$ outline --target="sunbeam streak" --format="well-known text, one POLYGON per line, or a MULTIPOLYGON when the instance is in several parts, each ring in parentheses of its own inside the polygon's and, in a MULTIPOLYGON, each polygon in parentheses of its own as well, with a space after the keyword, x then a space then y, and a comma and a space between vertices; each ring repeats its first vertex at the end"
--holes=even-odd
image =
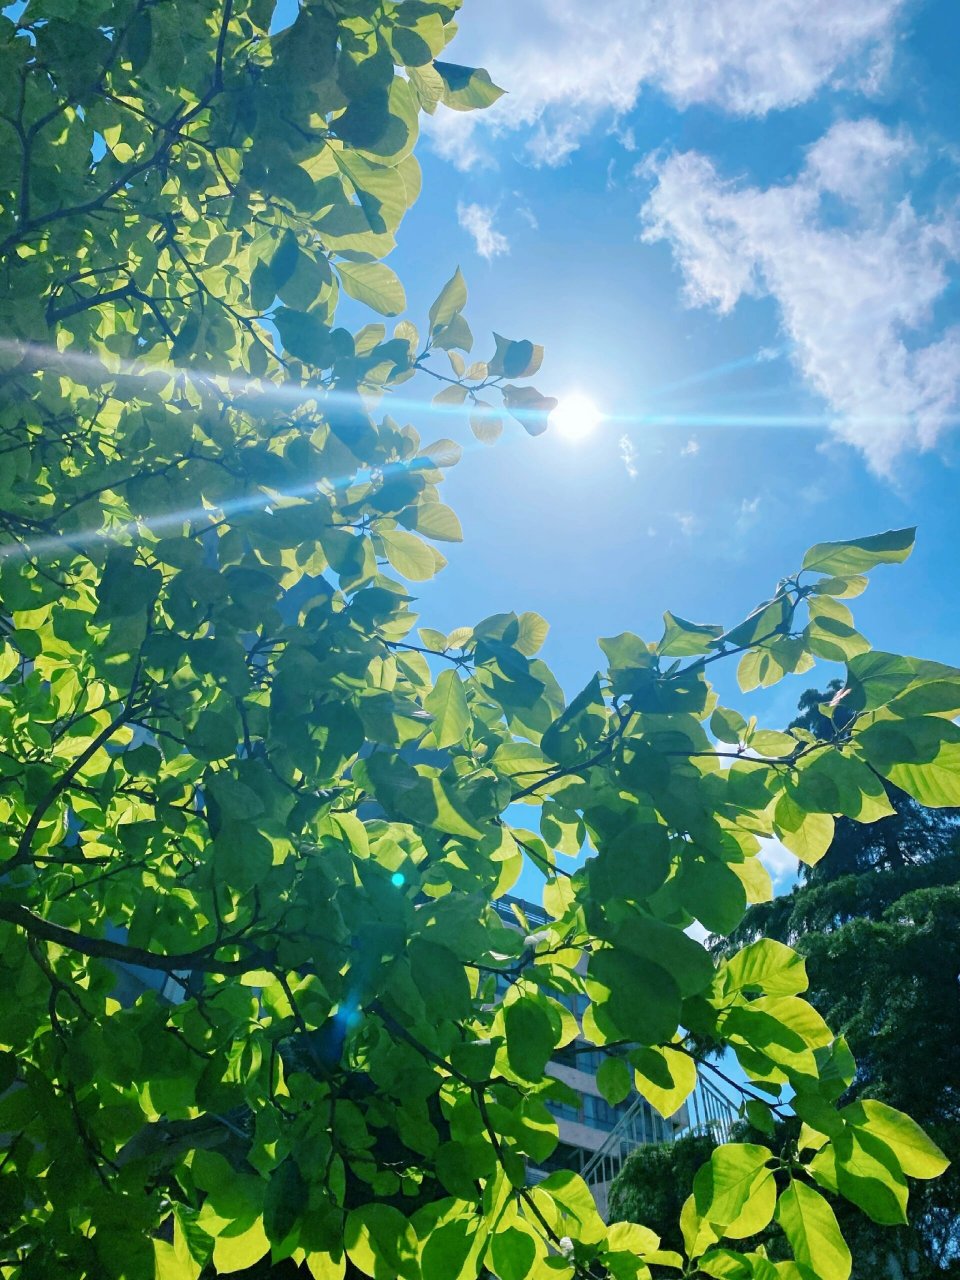
POLYGON ((647 394, 648 398, 655 400, 664 395, 701 385, 708 382, 720 379, 744 369, 753 368, 788 355, 793 351, 792 344, 774 348, 763 348, 748 355, 728 361, 714 367, 652 389, 647 394))
POLYGON ((364 481, 367 477, 362 470, 347 477, 316 482, 283 490, 266 490, 222 503, 186 508, 158 515, 147 515, 106 527, 92 527, 65 534, 31 538, 25 534, 22 543, 0 546, 0 560, 50 555, 67 548, 83 554, 83 544, 91 542, 114 542, 147 529, 155 533, 178 528, 189 522, 201 520, 217 521, 227 516, 257 510, 267 513, 272 505, 285 500, 308 499, 318 496, 323 486, 341 488, 364 481))
MULTIPOLYGON (((347 392, 317 384, 273 382, 117 358, 108 363, 84 352, 64 351, 40 344, 0 340, 0 379, 47 369, 90 383, 107 383, 129 378, 161 388, 179 380, 219 394, 230 393, 243 400, 244 410, 292 407, 316 401, 329 406, 362 407, 365 412, 406 413, 460 419, 464 409, 390 392, 347 392)), ((370 469, 360 468, 354 473, 279 490, 269 487, 235 499, 152 515, 147 513, 121 523, 32 538, 25 533, 20 541, 0 546, 0 560, 52 556, 67 548, 82 554, 84 544, 116 542, 145 530, 159 533, 195 521, 215 521, 247 511, 269 512, 272 505, 286 501, 309 500, 325 490, 369 481, 370 469)), ((596 425, 621 432, 646 429, 774 429, 828 431, 837 424, 839 414, 791 414, 703 411, 636 411, 600 414, 590 406, 596 425)), ((770 357, 758 353, 646 393, 647 404, 667 393, 708 381, 770 357)), ((903 415, 843 415, 844 422, 876 426, 903 425, 910 420, 903 415)), ((959 413, 948 419, 952 425, 960 423, 959 413)), ((745 393, 744 401, 758 398, 745 393)))
MULTIPOLYGON (((117 358, 111 368, 98 358, 84 353, 59 350, 38 344, 0 340, 0 354, 14 355, 22 361, 32 357, 36 367, 61 367, 65 373, 96 374, 102 382, 128 377, 163 386, 178 378, 202 387, 294 405, 320 400, 327 404, 358 407, 358 399, 367 411, 398 411, 460 419, 464 408, 396 394, 385 388, 382 392, 342 391, 319 384, 277 382, 204 372, 171 365, 158 366, 117 358)), ((674 411, 656 411, 603 412, 601 421, 617 427, 670 426, 788 428, 827 430, 840 420, 862 424, 901 425, 911 420, 907 414, 756 414, 674 411)), ((644 392, 647 403, 670 391, 710 379, 764 359, 758 354, 731 362, 687 379, 644 392)), ((0 377, 17 371, 0 369, 0 377)), ((960 422, 960 415, 953 415, 951 423, 960 422)))

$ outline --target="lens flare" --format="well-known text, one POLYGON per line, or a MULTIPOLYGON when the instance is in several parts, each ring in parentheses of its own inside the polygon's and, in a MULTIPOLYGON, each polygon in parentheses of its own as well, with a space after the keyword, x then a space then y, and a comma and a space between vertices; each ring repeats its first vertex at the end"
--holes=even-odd
POLYGON ((550 416, 550 425, 561 437, 572 442, 582 441, 592 435, 602 420, 603 415, 589 398, 579 392, 562 397, 550 416))

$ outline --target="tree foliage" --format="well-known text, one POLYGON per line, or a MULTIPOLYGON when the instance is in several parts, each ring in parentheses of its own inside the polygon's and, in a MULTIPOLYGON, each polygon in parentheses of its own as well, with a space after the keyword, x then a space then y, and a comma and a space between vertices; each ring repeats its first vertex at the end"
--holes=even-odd
MULTIPOLYGON (((805 882, 774 901, 752 906, 735 932, 717 948, 724 955, 760 938, 773 938, 797 948, 804 956, 811 982, 811 1000, 830 1026, 848 1038, 858 1066, 848 1097, 869 1097, 912 1112, 954 1162, 960 1153, 960 1003, 956 997, 960 971, 960 834, 955 810, 927 810, 907 794, 887 784, 892 813, 867 827, 840 819, 828 854, 815 868, 805 868, 805 882)), ((909 1274, 938 1275, 956 1266, 960 1232, 960 1189, 955 1166, 942 1178, 924 1187, 910 1227, 900 1229, 893 1240, 848 1216, 844 1229, 858 1240, 859 1274, 867 1280, 892 1252, 909 1274)), ((834 681, 824 694, 812 689, 801 698, 800 725, 817 732, 821 706, 837 697, 841 687, 834 681)))
POLYGON ((639 1223, 605 1228, 581 1179, 564 1171, 528 1188, 525 1164, 547 1158, 558 1136, 546 1102, 565 1096, 544 1065, 578 1030, 560 997, 585 994, 588 1038, 623 1043, 640 1089, 681 1104, 691 1085, 689 1032, 729 1044, 760 1091, 807 1098, 808 1126, 787 1150, 738 1143, 716 1152, 680 1217, 688 1271, 769 1277, 771 1263, 728 1247, 778 1216, 796 1259, 777 1275, 846 1277, 851 1265, 830 1201, 845 1195, 882 1222, 903 1220, 909 1179, 939 1175, 945 1160, 912 1121, 887 1107, 838 1107, 855 1063, 806 998, 804 965, 789 948, 762 939, 719 964, 683 930, 693 921, 726 932, 770 892, 758 838, 775 833, 805 862, 823 855, 838 813, 868 824, 889 810, 879 774, 927 804, 960 803, 960 671, 870 650, 842 602, 871 568, 909 555, 912 530, 816 547, 749 617, 728 629, 665 615, 664 636, 650 643, 628 633, 601 641, 604 665, 568 704, 539 654, 547 624, 533 613, 496 615, 446 635, 419 625, 409 588, 444 565, 435 543, 461 537, 438 486, 460 451, 449 439, 429 444, 387 412, 396 388, 424 367, 443 379, 446 402, 471 402, 477 434, 496 435, 491 392, 532 432, 553 402, 520 383, 539 368, 540 348, 495 336, 492 358, 467 367, 466 285, 457 271, 432 305, 425 328, 336 325, 340 294, 388 316, 404 309, 403 288, 383 259, 420 184, 414 148, 420 110, 481 108, 499 94, 487 75, 439 59, 453 30, 456 0, 311 0, 286 30, 272 30, 270 0, 30 0, 16 18, 0 17, 0 312, 3 394, 0 406, 0 804, 5 858, 0 880, 2 1273, 13 1280, 178 1280, 271 1267, 318 1278, 524 1276, 643 1277, 651 1264, 687 1265, 639 1223), (708 678, 714 661, 736 661, 745 692, 818 659, 845 663, 848 719, 825 735, 768 731, 719 704, 708 678), (545 870, 545 928, 506 928, 490 903, 514 884, 526 858, 545 870), (581 871, 562 865, 586 840, 597 853, 581 871), (527 804, 530 829, 506 817, 527 804))
MULTIPOLYGON (((812 880, 771 902, 751 906, 739 928, 716 949, 719 955, 734 956, 742 946, 766 937, 796 946, 808 967, 811 1001, 827 1022, 849 1042, 858 1068, 841 1101, 850 1105, 861 1097, 910 1110, 954 1161, 960 1149, 957 1100, 960 1028, 956 987, 960 966, 958 903, 959 858, 950 845, 954 825, 944 813, 920 812, 894 791, 891 799, 899 811, 866 829, 840 824, 828 855, 813 870, 812 880), (906 843, 903 833, 932 832, 928 846, 906 843), (876 866, 874 860, 886 847, 897 865, 876 866), (864 841, 864 830, 877 833, 872 841, 864 841)), ((889 1229, 858 1211, 856 1200, 835 1205, 839 1225, 852 1250, 854 1280, 903 1275, 933 1279, 957 1274, 957 1246, 960 1235, 960 1195, 955 1164, 944 1176, 922 1186, 912 1204, 909 1224, 889 1229)), ((665 1145, 640 1148, 631 1155, 610 1191, 610 1217, 645 1221, 667 1241, 672 1240, 677 1207, 692 1190, 697 1169, 718 1145, 707 1133, 665 1145)), ((762 1101, 747 1100, 737 1137, 779 1148, 796 1141, 802 1121, 796 1114, 774 1119, 762 1101)), ((786 1257, 783 1234, 773 1224, 757 1237, 772 1259, 786 1257)), ((815 692, 807 701, 814 706, 828 700, 815 692)), ((806 1119, 809 1099, 799 1105, 806 1119)))

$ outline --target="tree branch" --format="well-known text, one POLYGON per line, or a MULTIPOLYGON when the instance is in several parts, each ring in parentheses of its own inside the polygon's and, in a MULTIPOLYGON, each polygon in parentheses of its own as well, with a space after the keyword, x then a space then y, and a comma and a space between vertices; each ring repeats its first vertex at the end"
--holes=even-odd
POLYGON ((214 946, 191 952, 166 955, 103 938, 92 938, 47 920, 21 904, 0 902, 0 921, 5 921, 21 929, 31 937, 41 939, 89 957, 137 966, 155 971, 170 973, 177 970, 196 970, 226 976, 241 975, 255 969, 268 967, 275 962, 272 954, 259 949, 251 949, 247 959, 228 961, 215 959, 215 951, 223 947, 246 945, 243 938, 225 939, 214 946))

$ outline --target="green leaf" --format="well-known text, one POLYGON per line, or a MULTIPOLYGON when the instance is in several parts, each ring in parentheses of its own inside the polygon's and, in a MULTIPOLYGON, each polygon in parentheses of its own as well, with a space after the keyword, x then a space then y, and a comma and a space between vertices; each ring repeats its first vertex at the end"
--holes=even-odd
POLYGON ((631 1091, 632 1085, 630 1072, 624 1060, 617 1057, 610 1056, 604 1058, 597 1072, 596 1083, 601 1095, 611 1106, 615 1106, 627 1098, 631 1091))
POLYGON ((844 1130, 839 1120, 840 1129, 810 1162, 810 1172, 822 1186, 854 1203, 874 1221, 882 1225, 901 1225, 906 1223, 907 1185, 893 1152, 885 1143, 865 1131, 844 1130))
POLYGON ((770 996, 795 995, 807 990, 808 980, 803 957, 789 947, 772 938, 761 938, 743 948, 722 965, 718 973, 718 985, 724 994, 758 991, 770 996))
POLYGON ((13 646, 4 641, 0 645, 0 681, 6 680, 18 666, 20 662, 20 656, 13 646))
MULTIPOLYGON (((717 1280, 757 1280, 758 1274, 755 1270, 751 1260, 745 1255, 729 1249, 712 1249, 701 1258, 698 1265, 700 1272, 717 1280)), ((777 1273, 771 1266, 772 1278, 762 1274, 764 1280, 775 1280, 777 1273)))
POLYGON ((338 261, 335 266, 345 291, 353 298, 364 303, 379 313, 388 316, 398 315, 406 307, 406 296, 402 285, 395 273, 383 263, 355 263, 338 261))
POLYGON ((879 564, 904 562, 914 547, 916 528, 903 528, 854 540, 817 544, 809 549, 803 557, 802 569, 840 577, 865 573, 879 564))
POLYGON ((608 714, 598 675, 595 675, 587 686, 580 692, 563 713, 545 732, 541 741, 543 752, 561 764, 574 765, 584 762, 595 748, 608 723, 608 714))
POLYGON ((789 795, 784 794, 778 802, 775 812, 777 832, 785 847, 807 865, 815 865, 826 853, 833 840, 835 825, 833 817, 829 814, 805 812, 789 795))
POLYGON ((813 584, 811 589, 813 594, 831 596, 835 598, 852 598, 861 595, 868 585, 868 579, 861 575, 849 575, 842 578, 832 577, 822 578, 813 584))
POLYGON ((645 958, 668 969, 683 996, 695 995, 709 986, 714 976, 714 963, 704 947, 682 930, 666 924, 643 911, 631 910, 625 912, 619 924, 611 932, 612 940, 626 951, 645 958))
POLYGON ((545 1253, 545 1248, 531 1229, 519 1222, 515 1225, 504 1227, 494 1233, 490 1242, 491 1264, 500 1280, 524 1280, 530 1273, 538 1257, 545 1253))
POLYGON ((933 808, 952 807, 960 805, 960 740, 944 741, 933 760, 920 764, 892 764, 885 771, 885 776, 896 786, 907 792, 923 805, 933 808))
POLYGON ((832 661, 846 661, 869 650, 870 646, 863 636, 854 629, 851 612, 842 603, 828 596, 808 597, 809 621, 806 633, 806 641, 812 653, 832 661))
POLYGON ((433 577, 446 562, 441 555, 415 535, 395 529, 381 531, 379 535, 382 541, 387 558, 394 569, 403 576, 413 581, 423 581, 433 577))
POLYGON ((635 1084, 637 1089, 657 1110, 665 1119, 676 1113, 694 1090, 697 1083, 696 1065, 689 1055, 671 1047, 657 1045, 631 1051, 630 1060, 635 1070, 635 1084))
POLYGON ((762 603, 742 622, 723 635, 722 639, 728 646, 739 647, 759 644, 770 645, 779 637, 786 636, 792 617, 792 608, 789 598, 785 595, 777 595, 772 600, 762 603))
POLYGON ((482 444, 492 445, 502 435, 503 425, 502 419, 488 402, 478 401, 471 412, 470 417, 470 424, 473 434, 482 444))
POLYGON ((762 1101, 755 1099, 748 1099, 745 1103, 745 1111, 747 1120, 753 1128, 770 1137, 774 1137, 776 1132, 776 1123, 770 1107, 762 1101))
POLYGON ((750 747, 763 757, 781 758, 792 755, 799 748, 798 740, 790 734, 769 730, 756 730, 750 737, 750 747))
POLYGON ((672 1039, 679 1021, 680 1007, 680 992, 674 977, 659 965, 620 949, 605 949, 592 953, 588 968, 589 976, 608 990, 608 995, 604 1007, 623 1035, 642 1044, 655 1044, 672 1039))
POLYGON ((726 863, 710 858, 687 858, 682 862, 679 880, 679 888, 684 908, 697 918, 706 929, 713 933, 726 934, 732 931, 742 919, 746 906, 746 894, 743 882, 726 863))
POLYGON ((539 435, 547 428, 549 414, 557 407, 558 401, 555 397, 544 396, 533 387, 519 387, 509 383, 503 385, 501 389, 505 407, 530 435, 539 435))
POLYGON ((518 618, 518 634, 514 643, 517 649, 527 657, 533 657, 542 647, 547 637, 549 630, 549 623, 541 616, 535 612, 527 611, 520 614, 518 618))
POLYGON ((432 345, 447 352, 454 350, 469 352, 473 345, 473 336, 469 326, 462 314, 456 313, 446 325, 438 326, 432 335, 432 345))
POLYGON ((287 1238, 307 1204, 308 1188, 297 1165, 291 1158, 286 1158, 271 1174, 265 1198, 263 1221, 266 1234, 274 1244, 279 1244, 287 1238))
POLYGON ((788 793, 802 809, 812 812, 839 813, 863 823, 870 823, 894 813, 882 780, 861 759, 835 750, 815 754, 797 762, 797 771, 788 782, 788 793))
POLYGON ((458 407, 465 402, 469 389, 463 384, 452 384, 445 387, 433 397, 433 404, 440 406, 448 406, 458 407))
POLYGON ((335 1254, 321 1251, 315 1251, 306 1253, 305 1264, 310 1275, 315 1280, 343 1280, 346 1268, 346 1255, 341 1251, 335 1254))
POLYGON ((455 110, 464 111, 488 107, 503 95, 504 91, 495 85, 486 71, 437 60, 432 64, 443 80, 444 86, 442 100, 445 105, 455 110))
POLYGON ((591 888, 602 899, 618 897, 639 903, 655 892, 669 877, 671 862, 671 851, 666 827, 652 822, 626 824, 610 839, 600 840, 598 856, 587 863, 591 888))
POLYGON ((369 1203, 359 1208, 351 1210, 346 1219, 343 1238, 348 1257, 362 1273, 376 1280, 394 1280, 398 1276, 417 1280, 415 1237, 403 1214, 389 1204, 369 1203))
POLYGON ((439 502, 423 502, 400 513, 399 521, 407 527, 436 541, 460 542, 464 539, 459 520, 451 508, 439 502))
POLYGON ((694 1180, 693 1192, 697 1213, 725 1235, 741 1238, 756 1234, 768 1224, 773 1215, 776 1198, 775 1184, 768 1166, 774 1155, 767 1147, 751 1144, 725 1144, 713 1151, 709 1162, 698 1171, 694 1180))
POLYGON ((429 322, 431 334, 449 324, 457 314, 461 312, 467 301, 466 285, 459 266, 451 279, 447 281, 429 310, 429 322))
POLYGON ((408 952, 413 980, 432 1013, 444 1018, 460 1018, 465 1016, 471 1007, 471 994, 468 980, 462 964, 449 948, 430 941, 426 938, 414 938, 408 952))
POLYGON ((720 1239, 720 1232, 697 1212, 695 1197, 692 1193, 683 1204, 680 1217, 680 1225, 686 1251, 690 1259, 696 1259, 720 1239))
POLYGON ((844 1124, 838 1113, 820 1093, 810 1089, 799 1089, 792 1100, 793 1109, 806 1125, 833 1139, 844 1132, 844 1124))
POLYGON ((850 692, 843 704, 853 710, 874 710, 889 703, 909 690, 934 682, 945 681, 952 684, 960 679, 960 671, 945 665, 878 651, 871 651, 852 658, 848 664, 848 685, 850 692))
POLYGON ((657 647, 659 653, 665 656, 694 656, 711 652, 715 642, 723 633, 723 627, 719 625, 690 622, 668 611, 663 614, 664 634, 657 647))
POLYGON ((219 1235, 214 1244, 213 1261, 218 1274, 229 1274, 246 1269, 256 1263, 269 1251, 270 1243, 265 1231, 262 1219, 258 1218, 252 1225, 241 1230, 219 1235))
POLYGON ((850 1252, 843 1238, 831 1207, 818 1191, 792 1178, 790 1183, 780 1196, 776 1211, 776 1218, 788 1238, 797 1261, 812 1268, 817 1276, 831 1277, 831 1280, 849 1280, 852 1264, 850 1252))
POLYGON ((494 358, 488 365, 487 372, 511 378, 532 377, 540 368, 544 353, 544 348, 525 339, 519 341, 507 339, 495 333, 496 351, 494 358))
POLYGON ((159 1240, 153 1240, 153 1244, 155 1271, 153 1280, 198 1280, 201 1268, 190 1256, 178 1253, 173 1245, 159 1240))
POLYGON ((446 748, 462 742, 473 721, 467 703, 462 681, 454 670, 444 670, 438 677, 433 689, 424 700, 424 707, 434 718, 431 734, 437 747, 446 748))
POLYGON ((285 350, 294 357, 317 367, 326 367, 332 354, 330 327, 317 314, 309 314, 281 306, 274 314, 273 318, 285 350))
POLYGON ((522 997, 504 1008, 504 1020, 508 1061, 511 1069, 522 1079, 536 1082, 542 1077, 546 1063, 552 1055, 556 1043, 553 1025, 549 1016, 541 1004, 530 997, 522 997))
POLYGON ((710 716, 710 729, 714 736, 721 742, 735 745, 744 741, 748 731, 747 721, 737 712, 723 707, 717 707, 710 716))
POLYGON ((864 1129, 884 1142, 895 1154, 904 1173, 912 1177, 927 1179, 939 1177, 950 1164, 939 1148, 910 1117, 878 1101, 871 1099, 862 1099, 846 1107, 841 1113, 843 1119, 853 1126, 864 1129))

